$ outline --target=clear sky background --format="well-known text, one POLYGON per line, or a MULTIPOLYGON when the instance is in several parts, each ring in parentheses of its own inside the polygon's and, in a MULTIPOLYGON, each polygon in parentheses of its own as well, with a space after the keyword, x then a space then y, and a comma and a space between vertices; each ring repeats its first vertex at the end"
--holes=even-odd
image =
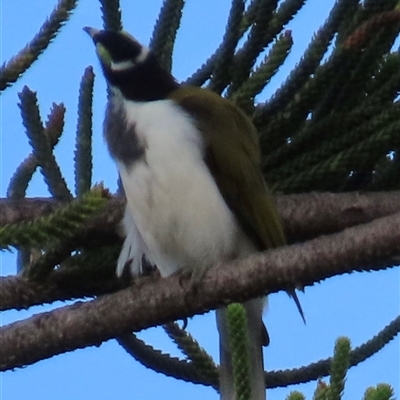
MULTIPOLYGON (((55 41, 18 83, 4 92, 1 97, 1 149, 0 196, 5 197, 8 182, 19 163, 31 152, 21 121, 18 105, 18 94, 26 84, 37 93, 43 121, 48 114, 51 104, 63 102, 67 108, 66 122, 63 136, 56 149, 56 157, 72 191, 74 186, 73 173, 73 158, 79 85, 84 69, 92 64, 96 74, 94 112, 94 167, 93 182, 103 181, 113 192, 116 188, 116 170, 107 153, 102 137, 101 129, 105 105, 105 83, 99 67, 92 42, 82 30, 83 26, 103 27, 98 1, 81 0, 70 20, 55 41)), ((375 273, 360 273, 338 277, 306 289, 305 294, 299 294, 307 319, 307 325, 303 324, 292 301, 283 293, 271 295, 269 309, 265 316, 271 338, 271 344, 265 351, 266 369, 273 370, 297 367, 331 356, 336 337, 348 336, 354 346, 358 346, 376 334, 400 312, 399 268, 375 273)), ((0 374, 0 395, 1 400, 39 399, 43 400, 86 399, 104 400, 113 398, 124 399, 217 399, 219 395, 212 389, 175 380, 146 369, 127 354, 113 339, 98 347, 86 348, 45 360, 23 369, 0 374)), ((189 0, 185 9, 175 49, 173 71, 178 80, 183 80, 194 72, 216 48, 222 39, 230 5, 229 0, 189 0)), ((17 53, 33 36, 56 4, 56 0, 42 0, 38 2, 16 0, 1 2, 1 63, 17 53)), ((344 399, 360 399, 368 386, 383 382, 391 384, 399 398, 400 354, 398 337, 379 353, 348 373, 344 399)), ((328 16, 333 0, 308 0, 306 5, 290 25, 295 44, 286 64, 259 98, 266 99, 272 94, 299 60, 313 34, 328 16)), ((147 44, 162 1, 158 0, 121 1, 124 27, 140 41, 147 44)), ((189 319, 189 330, 216 359, 218 342, 213 313, 189 319)), ((140 333, 140 337, 156 347, 176 355, 180 354, 159 327, 140 333)), ((64 304, 58 303, 48 307, 33 307, 27 311, 2 313, 3 325, 64 304)), ((310 400, 316 383, 269 391, 268 400, 284 399, 290 390, 302 390, 310 400)), ((29 197, 49 195, 40 173, 36 173, 28 192, 29 197)), ((1 255, 1 275, 15 274, 15 258, 11 253, 1 255)))

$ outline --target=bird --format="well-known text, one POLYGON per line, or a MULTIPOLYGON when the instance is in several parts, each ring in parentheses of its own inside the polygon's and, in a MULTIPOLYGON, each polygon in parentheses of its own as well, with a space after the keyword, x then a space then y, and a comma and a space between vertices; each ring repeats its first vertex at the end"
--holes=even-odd
MULTIPOLYGON (((281 221, 274 202, 261 173, 261 156, 256 129, 248 116, 233 102, 208 89, 178 83, 171 73, 161 66, 153 52, 125 31, 102 30, 84 27, 94 42, 102 71, 107 82, 110 92, 104 123, 104 136, 109 152, 117 167, 127 201, 122 223, 125 233, 125 239, 117 264, 117 275, 121 275, 128 266, 133 277, 141 274, 143 258, 159 270, 161 277, 166 277, 180 270, 190 270, 196 275, 222 261, 236 260, 267 249, 285 245, 285 237, 281 221)), ((265 298, 256 298, 243 303, 246 312, 251 370, 251 391, 253 400, 266 399, 262 347, 267 342, 262 318, 265 298)), ((235 392, 225 316, 226 309, 215 310, 220 341, 220 392, 222 400, 235 400, 235 392)))

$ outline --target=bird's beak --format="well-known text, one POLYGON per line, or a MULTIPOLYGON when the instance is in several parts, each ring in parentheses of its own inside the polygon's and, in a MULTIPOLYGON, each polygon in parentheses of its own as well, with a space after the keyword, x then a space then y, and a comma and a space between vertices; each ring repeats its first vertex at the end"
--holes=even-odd
POLYGON ((90 27, 84 27, 83 30, 93 39, 91 40, 95 40, 95 36, 100 32, 100 30, 90 27))

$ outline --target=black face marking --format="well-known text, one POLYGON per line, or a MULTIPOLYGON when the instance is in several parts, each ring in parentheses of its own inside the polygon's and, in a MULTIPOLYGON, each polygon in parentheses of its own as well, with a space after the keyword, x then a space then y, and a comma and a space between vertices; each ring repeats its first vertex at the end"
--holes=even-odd
POLYGON ((178 88, 179 84, 175 80, 171 74, 160 66, 152 53, 149 53, 147 58, 143 61, 126 70, 120 71, 114 71, 108 72, 104 71, 105 76, 111 84, 119 88, 124 98, 135 101, 152 101, 161 100, 167 98, 170 93, 178 88))
POLYGON ((108 104, 104 124, 104 135, 110 154, 114 160, 121 162, 127 167, 129 167, 135 162, 145 157, 145 144, 140 142, 135 130, 135 126, 127 124, 125 111, 122 105, 111 100, 108 104))
POLYGON ((112 59, 115 63, 126 61, 130 61, 135 62, 137 58, 141 53, 142 47, 139 43, 133 40, 126 35, 120 32, 112 31, 100 31, 94 38, 95 43, 100 43, 106 48, 110 55, 112 59))
POLYGON ((143 46, 131 38, 120 32, 110 31, 101 31, 93 37, 94 42, 99 43, 106 49, 114 63, 127 62, 132 62, 132 66, 121 70, 113 68, 105 63, 101 63, 105 77, 110 84, 118 88, 126 99, 136 101, 152 101, 164 99, 173 91, 179 87, 179 85, 171 74, 160 65, 153 54, 150 52, 143 58, 143 46))

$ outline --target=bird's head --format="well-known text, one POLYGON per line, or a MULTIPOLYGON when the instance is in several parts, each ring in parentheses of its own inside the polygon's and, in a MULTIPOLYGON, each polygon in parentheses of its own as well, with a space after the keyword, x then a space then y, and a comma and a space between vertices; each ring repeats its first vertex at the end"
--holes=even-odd
POLYGON ((168 96, 171 91, 177 88, 178 84, 169 72, 162 68, 151 51, 146 47, 142 45, 128 33, 123 31, 99 30, 88 27, 83 28, 91 37, 96 47, 96 51, 105 77, 107 81, 111 86, 120 90, 124 97, 131 100, 142 101, 148 101, 162 99, 168 96))

